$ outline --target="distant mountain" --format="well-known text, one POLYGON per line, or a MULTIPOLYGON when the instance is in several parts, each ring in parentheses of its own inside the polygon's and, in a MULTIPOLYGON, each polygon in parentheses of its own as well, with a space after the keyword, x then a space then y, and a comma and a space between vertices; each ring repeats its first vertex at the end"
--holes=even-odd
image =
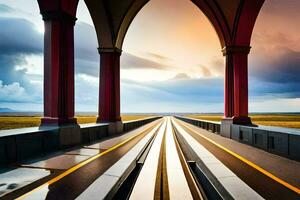
POLYGON ((1 113, 6 112, 4 113, 13 112, 17 112, 15 110, 8 108, 0 108, 0 112, 3 112, 1 113))

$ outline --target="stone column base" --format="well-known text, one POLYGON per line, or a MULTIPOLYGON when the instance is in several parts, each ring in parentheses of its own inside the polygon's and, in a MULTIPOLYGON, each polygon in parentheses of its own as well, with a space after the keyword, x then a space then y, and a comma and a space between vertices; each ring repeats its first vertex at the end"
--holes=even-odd
POLYGON ((246 116, 248 117, 244 117, 240 116, 241 117, 233 117, 233 123, 239 125, 251 126, 253 125, 250 117, 246 116))
POLYGON ((61 126, 59 127, 60 145, 64 147, 65 146, 72 146, 81 144, 81 137, 80 130, 80 126, 76 124, 77 125, 69 125, 61 126))
POLYGON ((108 132, 109 135, 114 135, 119 134, 123 132, 123 123, 122 121, 119 121, 115 122, 111 122, 109 123, 108 132))
MULTIPOLYGON (((49 127, 53 128, 57 128, 58 136, 58 141, 60 148, 68 147, 77 145, 81 144, 81 137, 80 126, 77 124, 74 124, 70 125, 48 126, 49 127)), ((43 125, 39 127, 42 128, 48 127, 44 125, 43 125)))
POLYGON ((229 138, 231 138, 231 126, 233 123, 233 118, 223 118, 221 121, 221 133, 220 131, 221 136, 229 138))

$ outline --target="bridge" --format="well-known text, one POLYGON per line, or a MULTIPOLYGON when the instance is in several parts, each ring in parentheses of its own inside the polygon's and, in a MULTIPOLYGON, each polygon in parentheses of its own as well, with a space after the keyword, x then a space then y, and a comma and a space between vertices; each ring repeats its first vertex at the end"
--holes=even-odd
POLYGON ((33 160, 23 162, 15 169, 1 174, 1 182, 10 186, 2 195, 1 199, 133 199, 299 199, 299 162, 294 161, 230 139, 183 121, 181 117, 172 117, 168 116, 157 119, 129 132, 116 136, 102 139, 91 144, 64 150, 48 156, 33 160))
POLYGON ((300 147, 300 132, 295 130, 255 126, 248 114, 248 56, 251 48, 250 43, 254 25, 264 0, 233 0, 229 3, 224 0, 196 0, 192 1, 207 17, 216 31, 220 41, 220 49, 225 59, 224 116, 221 123, 217 123, 178 116, 160 116, 122 123, 120 113, 120 60, 124 38, 132 20, 149 0, 85 0, 93 21, 98 40, 100 63, 98 119, 94 124, 79 125, 74 115, 74 29, 78 0, 37 0, 45 24, 44 43, 44 114, 39 127, 5 131, 0 131, 0 199, 219 199, 300 199, 300 147))

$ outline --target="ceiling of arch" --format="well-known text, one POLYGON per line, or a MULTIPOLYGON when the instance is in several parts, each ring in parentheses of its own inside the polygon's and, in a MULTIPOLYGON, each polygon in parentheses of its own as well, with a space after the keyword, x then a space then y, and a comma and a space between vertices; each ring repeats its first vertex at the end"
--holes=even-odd
POLYGON ((220 8, 221 8, 231 30, 233 30, 234 22, 236 16, 237 10, 241 1, 242 0, 215 0, 218 4, 220 8))
MULTIPOLYGON (((131 22, 140 10, 149 0, 121 0, 123 1, 115 0, 106 1, 98 0, 85 0, 86 3, 90 11, 98 34, 99 42, 99 46, 102 48, 112 48, 116 47, 121 49, 126 32, 131 22)), ((207 16, 217 31, 222 46, 234 44, 234 35, 236 31, 238 22, 240 18, 240 12, 245 4, 244 4, 242 0, 230 0, 226 1, 222 0, 212 0, 208 1, 200 0, 192 0, 207 16)), ((255 19, 259 10, 247 10, 249 17, 255 19)), ((251 0, 253 5, 254 4, 260 5, 264 0, 251 0)), ((250 34, 244 34, 249 37, 250 34)), ((250 42, 250 39, 246 40, 250 42)))

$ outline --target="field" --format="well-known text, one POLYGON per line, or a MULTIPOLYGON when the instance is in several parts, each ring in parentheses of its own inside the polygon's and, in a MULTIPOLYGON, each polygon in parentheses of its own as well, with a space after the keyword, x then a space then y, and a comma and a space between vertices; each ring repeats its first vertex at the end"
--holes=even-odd
MULTIPOLYGON (((254 114, 250 115, 251 118, 253 123, 258 125, 275 126, 293 128, 300 128, 300 114, 254 114)), ((197 115, 199 114, 196 115, 186 115, 189 117, 206 120, 215 121, 221 121, 222 115, 206 114, 197 115)))
MULTIPOLYGON (((294 128, 300 128, 300 114, 254 114, 250 115, 252 119, 253 123, 260 125, 275 126, 294 128)), ((40 117, 36 116, 0 116, 0 130, 19 128, 39 126, 40 122, 40 117)), ((187 115, 185 116, 206 120, 215 121, 219 121, 222 119, 222 115, 212 114, 194 114, 192 115, 187 115)), ((91 116, 82 115, 77 116, 78 124, 93 123, 96 121, 96 116, 91 116)), ((121 120, 126 121, 140 119, 152 116, 150 115, 123 115, 121 120)))
MULTIPOLYGON (((39 126, 41 117, 33 116, 3 116, 1 117, 0 118, 0 130, 13 129, 17 128, 32 127, 39 126)), ((92 123, 96 122, 96 117, 94 116, 77 116, 77 120, 79 124, 92 123)), ((151 115, 123 115, 122 118, 123 121, 127 121, 151 117, 151 115)))

